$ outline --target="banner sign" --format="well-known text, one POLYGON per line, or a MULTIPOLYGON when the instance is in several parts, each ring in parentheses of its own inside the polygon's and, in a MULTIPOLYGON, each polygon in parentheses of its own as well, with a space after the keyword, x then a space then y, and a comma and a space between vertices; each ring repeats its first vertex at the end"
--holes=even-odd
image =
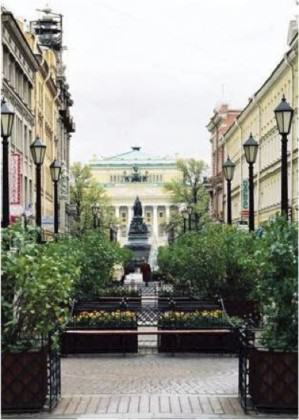
POLYGON ((249 183, 248 179, 242 181, 241 198, 242 210, 247 210, 249 207, 249 183))
POLYGON ((10 177, 9 181, 10 193, 10 204, 13 205, 20 205, 21 203, 21 157, 20 155, 16 153, 12 153, 10 156, 10 177))

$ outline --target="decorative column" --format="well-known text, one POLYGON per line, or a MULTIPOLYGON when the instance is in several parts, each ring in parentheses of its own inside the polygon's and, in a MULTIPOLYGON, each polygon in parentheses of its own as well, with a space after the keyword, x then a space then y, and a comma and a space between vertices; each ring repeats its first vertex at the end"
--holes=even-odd
POLYGON ((158 238, 158 219, 157 210, 157 206, 154 205, 153 208, 153 234, 155 238, 158 238))
POLYGON ((165 206, 165 211, 166 219, 166 223, 169 223, 170 219, 170 207, 166 205, 165 206))

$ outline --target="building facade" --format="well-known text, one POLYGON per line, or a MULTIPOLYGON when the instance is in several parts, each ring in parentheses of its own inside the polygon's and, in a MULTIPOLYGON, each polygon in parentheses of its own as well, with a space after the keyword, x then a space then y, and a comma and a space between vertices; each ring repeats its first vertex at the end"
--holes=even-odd
POLYGON ((211 153, 211 159, 212 165, 211 170, 212 174, 210 178, 211 216, 214 220, 223 221, 224 219, 224 177, 222 168, 224 161, 224 150, 223 135, 234 122, 240 111, 230 109, 227 104, 222 104, 214 110, 214 113, 207 126, 210 133, 211 153))
POLYGON ((259 145, 257 158, 254 168, 254 185, 255 223, 258 225, 280 211, 281 199, 281 139, 277 129, 274 110, 281 101, 283 94, 294 110, 294 114, 291 131, 288 137, 288 177, 289 199, 289 211, 293 220, 297 220, 298 212, 298 30, 296 22, 291 22, 288 37, 288 50, 269 77, 249 101, 249 102, 236 119, 234 124, 226 131, 223 137, 225 160, 228 155, 236 165, 234 177, 232 183, 232 217, 233 221, 247 220, 248 214, 248 165, 244 156, 243 145, 251 133, 259 145))
POLYGON ((137 195, 142 202, 144 222, 147 224, 150 235, 150 242, 155 250, 160 246, 167 243, 168 237, 165 226, 169 222, 171 213, 179 210, 177 206, 172 204, 171 195, 164 190, 164 183, 174 179, 179 178, 180 174, 177 169, 176 164, 176 159, 165 157, 157 157, 148 155, 142 151, 140 147, 132 147, 132 150, 126 153, 108 158, 99 159, 93 159, 89 165, 93 175, 98 184, 104 187, 113 207, 113 211, 118 221, 118 240, 122 245, 126 243, 130 224, 133 214, 133 206, 137 195))
POLYGON ((19 217, 25 214, 35 216, 35 168, 30 151, 30 144, 38 135, 47 147, 44 163, 42 167, 42 224, 47 237, 53 230, 53 215, 54 209, 53 184, 50 173, 50 165, 54 159, 60 159, 63 168, 62 175, 59 185, 59 212, 60 232, 67 231, 67 213, 66 208, 69 201, 69 192, 70 138, 75 129, 69 109, 73 104, 66 81, 62 59, 62 37, 56 38, 62 31, 62 26, 56 31, 52 31, 57 19, 50 9, 46 9, 40 20, 31 23, 30 30, 24 22, 16 20, 12 13, 2 9, 2 71, 3 77, 2 94, 16 114, 11 141, 10 160, 11 173, 10 188, 11 203, 10 210, 12 216, 19 217), (50 38, 54 36, 54 42, 50 38))
POLYGON ((20 217, 24 211, 32 206, 34 195, 34 188, 35 178, 34 165, 30 151, 30 145, 33 141, 35 125, 34 104, 34 96, 35 76, 39 66, 38 60, 26 39, 19 23, 10 11, 2 10, 2 96, 7 102, 12 110, 15 114, 14 125, 11 138, 9 140, 10 192, 10 213, 12 221, 16 217, 20 217))

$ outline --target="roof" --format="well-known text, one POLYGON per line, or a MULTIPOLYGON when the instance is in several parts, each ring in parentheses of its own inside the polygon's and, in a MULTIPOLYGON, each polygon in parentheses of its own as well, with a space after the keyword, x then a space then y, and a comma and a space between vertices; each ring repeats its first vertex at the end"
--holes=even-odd
POLYGON ((128 166, 132 167, 132 165, 149 166, 176 166, 176 159, 168 156, 161 156, 151 155, 146 153, 141 150, 141 147, 131 147, 133 149, 127 152, 109 157, 98 159, 94 159, 90 161, 90 167, 111 166, 128 166))

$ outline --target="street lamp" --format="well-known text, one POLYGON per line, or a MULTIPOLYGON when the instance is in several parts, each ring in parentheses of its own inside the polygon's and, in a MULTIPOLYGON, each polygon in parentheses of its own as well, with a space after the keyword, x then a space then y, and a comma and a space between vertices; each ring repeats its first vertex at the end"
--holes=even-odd
POLYGON ((94 203, 91 208, 92 208, 93 220, 93 226, 95 230, 98 226, 99 225, 98 220, 98 216, 100 212, 100 205, 98 203, 94 203))
POLYGON ((290 132, 294 111, 291 107, 287 102, 285 97, 283 94, 282 100, 278 106, 274 110, 277 126, 278 131, 281 136, 281 212, 288 220, 288 174, 287 151, 287 137, 290 132))
POLYGON ((54 184, 54 234, 58 234, 59 226, 58 205, 58 182, 60 178, 61 172, 62 166, 61 168, 61 163, 57 160, 55 159, 50 166, 50 171, 52 180, 54 184))
POLYGON ((250 133, 250 135, 248 139, 243 145, 245 155, 247 163, 249 164, 249 229, 250 231, 254 231, 254 193, 253 172, 253 166, 256 160, 257 152, 258 148, 258 144, 254 139, 252 135, 252 133, 250 133))
POLYGON ((183 209, 181 212, 181 213, 183 217, 183 232, 186 233, 186 226, 188 217, 188 213, 187 209, 183 209))
POLYGON ((191 218, 193 210, 192 206, 190 205, 187 206, 188 220, 188 229, 189 231, 193 230, 191 228, 191 218))
MULTIPOLYGON (((36 226, 41 227, 41 171, 41 167, 43 163, 45 155, 46 149, 46 145, 44 145, 39 137, 37 137, 34 142, 30 146, 30 148, 33 160, 36 166, 36 226)), ((38 242, 41 242, 41 232, 39 232, 38 237, 38 242)))
POLYGON ((4 98, 1 103, 1 132, 3 149, 2 154, 2 217, 2 227, 5 228, 9 225, 9 163, 9 150, 8 139, 12 133, 13 124, 15 113, 9 109, 4 98))
POLYGON ((231 224, 232 223, 231 204, 231 182, 233 178, 235 168, 235 164, 230 160, 229 155, 227 159, 223 164, 223 168, 224 176, 227 182, 227 224, 231 224))

